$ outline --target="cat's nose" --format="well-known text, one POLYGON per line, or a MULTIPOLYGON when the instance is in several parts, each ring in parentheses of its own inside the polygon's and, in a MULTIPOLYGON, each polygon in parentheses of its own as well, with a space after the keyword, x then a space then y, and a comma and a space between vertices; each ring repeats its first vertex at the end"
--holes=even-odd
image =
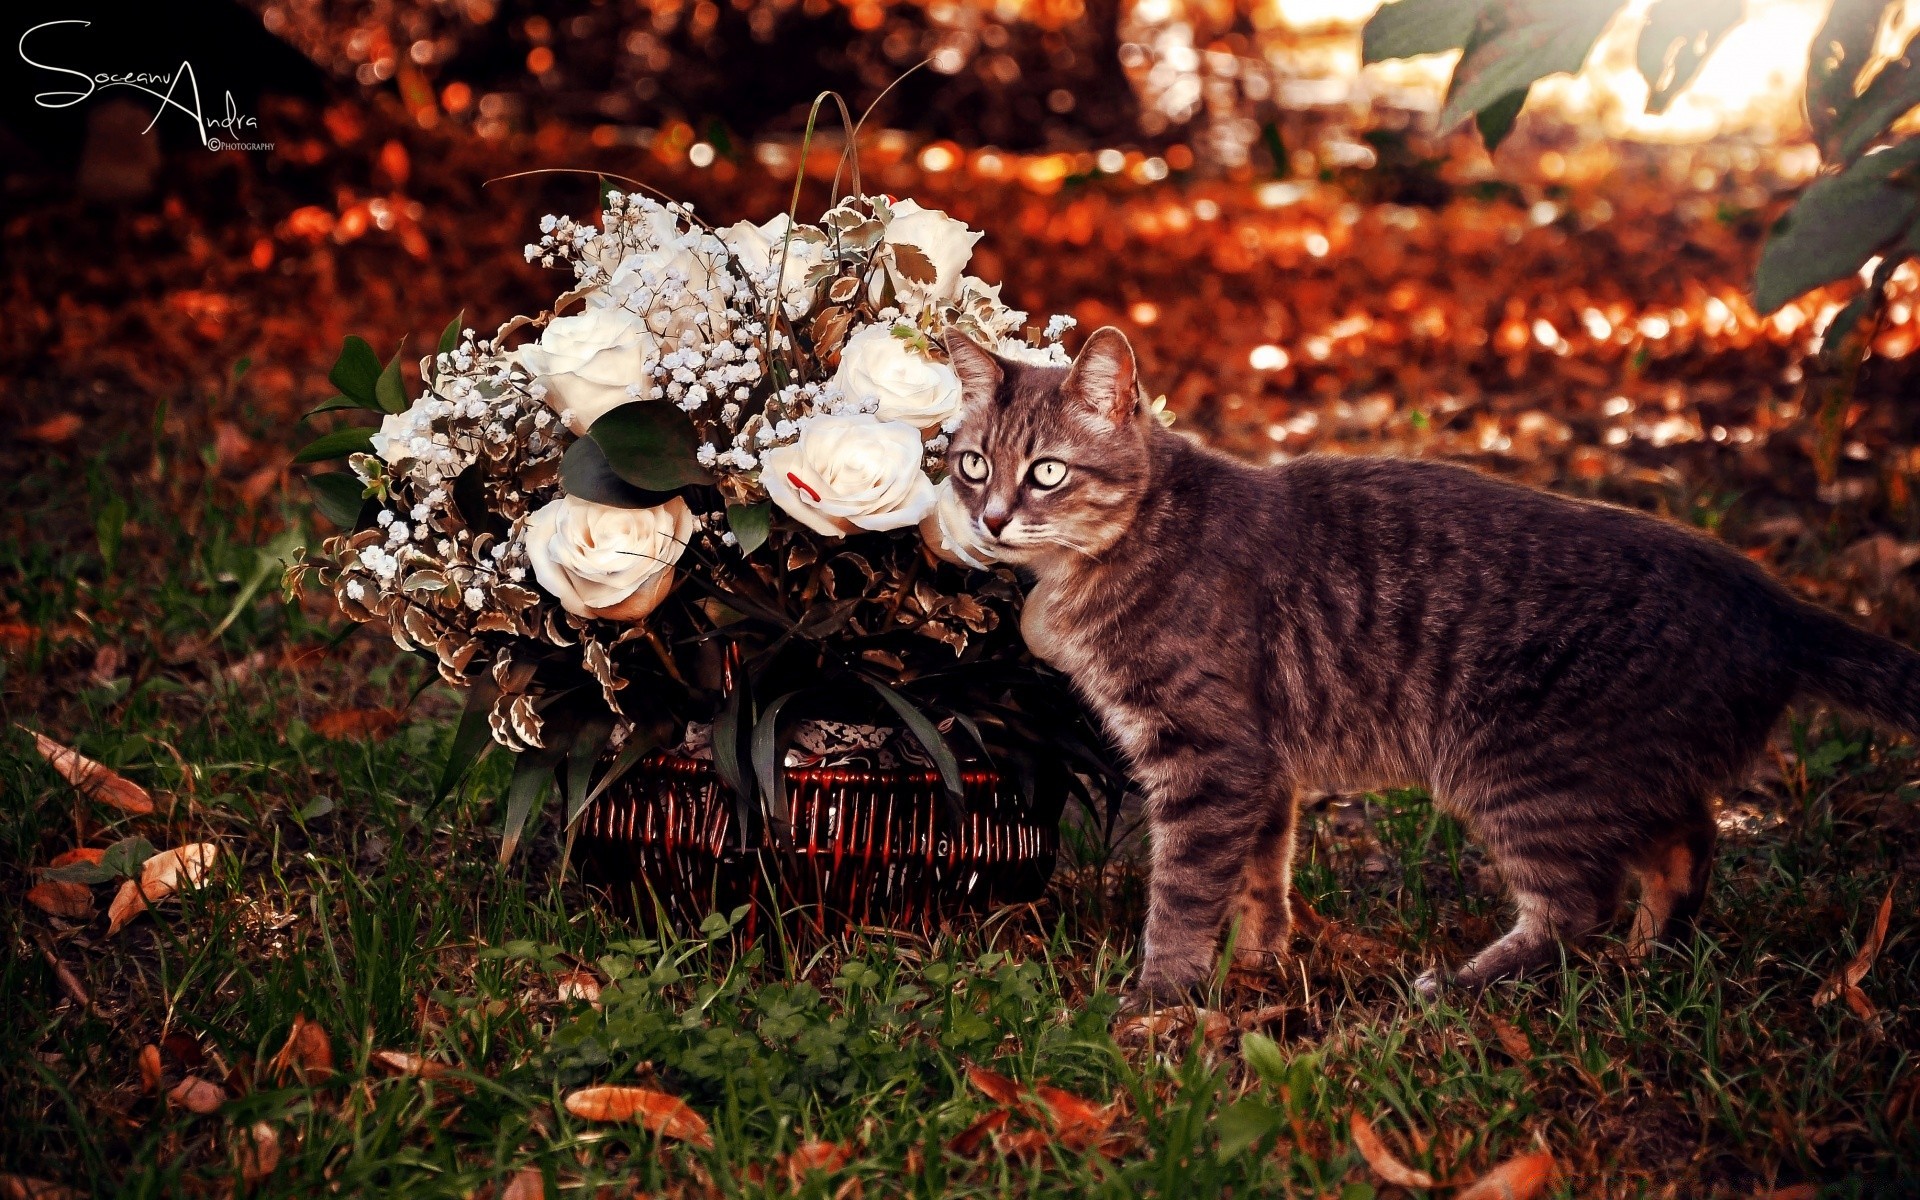
POLYGON ((982 514, 982 524, 992 536, 998 538, 1009 522, 1011 514, 1004 511, 990 510, 982 514))

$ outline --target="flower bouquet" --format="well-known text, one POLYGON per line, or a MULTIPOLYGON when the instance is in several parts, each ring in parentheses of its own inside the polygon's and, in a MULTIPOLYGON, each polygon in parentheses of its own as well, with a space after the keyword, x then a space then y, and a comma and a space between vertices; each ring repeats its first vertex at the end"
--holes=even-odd
POLYGON ((337 428, 303 450, 296 462, 345 459, 348 468, 309 479, 320 511, 344 530, 289 569, 290 589, 317 580, 352 620, 382 623, 400 648, 426 655, 468 698, 440 786, 443 797, 491 743, 517 756, 503 811, 503 861, 551 793, 564 797, 566 829, 624 794, 626 826, 693 821, 709 848, 794 849, 831 842, 843 882, 852 823, 900 825, 875 863, 956 855, 968 828, 992 843, 997 811, 1051 834, 1067 796, 1112 803, 1125 781, 1062 679, 1028 657, 1018 635, 1018 581, 989 558, 945 484, 944 448, 961 412, 961 386, 941 347, 955 329, 1007 355, 1065 364, 1063 317, 1034 330, 966 267, 979 232, 910 200, 855 195, 806 225, 790 214, 713 230, 684 205, 605 189, 597 225, 549 215, 527 257, 573 276, 548 313, 509 320, 490 338, 450 323, 410 397, 398 353, 383 365, 365 341, 349 337, 330 377, 341 393, 322 409, 377 412, 380 425, 337 428), (848 798, 884 783, 886 812, 848 798), (699 812, 637 813, 650 802, 699 812))

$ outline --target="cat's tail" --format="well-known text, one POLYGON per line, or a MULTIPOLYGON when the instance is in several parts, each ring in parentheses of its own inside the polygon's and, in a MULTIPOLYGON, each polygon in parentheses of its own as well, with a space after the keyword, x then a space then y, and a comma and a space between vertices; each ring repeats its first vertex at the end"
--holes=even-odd
POLYGON ((1895 728, 1920 735, 1920 653, 1890 638, 1857 628, 1835 614, 1809 605, 1800 605, 1801 690, 1895 728))

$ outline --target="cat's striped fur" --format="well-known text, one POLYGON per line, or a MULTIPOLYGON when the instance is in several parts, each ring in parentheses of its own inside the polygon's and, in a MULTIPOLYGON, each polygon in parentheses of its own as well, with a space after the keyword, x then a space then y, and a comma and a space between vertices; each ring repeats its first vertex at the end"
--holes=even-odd
POLYGON ((1175 1000, 1210 973, 1224 921, 1236 910, 1244 917, 1236 945, 1258 956, 1285 952, 1296 791, 1423 784, 1486 845, 1514 896, 1518 922, 1453 976, 1471 986, 1532 968, 1613 917, 1629 874, 1638 876, 1643 903, 1634 934, 1643 941, 1699 908, 1716 837, 1710 797, 1743 774, 1794 694, 1815 694, 1902 728, 1920 727, 1920 655, 1796 599, 1757 566, 1706 535, 1640 513, 1515 486, 1461 468, 1415 461, 1309 456, 1261 470, 1165 431, 1141 409, 1131 350, 1116 329, 1091 336, 1071 370, 1004 361, 956 335, 948 349, 967 391, 965 418, 948 452, 955 486, 987 541, 1033 576, 1022 629, 1035 653, 1068 674, 1117 739, 1149 801, 1152 836, 1150 907, 1135 1004, 1175 1000), (1051 458, 1067 468, 1058 485, 1037 486, 1032 467, 1051 458))

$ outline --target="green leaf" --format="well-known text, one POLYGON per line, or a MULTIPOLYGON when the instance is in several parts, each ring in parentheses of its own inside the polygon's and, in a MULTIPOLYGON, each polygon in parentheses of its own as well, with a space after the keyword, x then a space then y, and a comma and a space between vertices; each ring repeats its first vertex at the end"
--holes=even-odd
POLYGON ((1363 63, 1369 64, 1390 59, 1407 58, 1462 48, 1472 35, 1478 16, 1489 0, 1398 0, 1381 6, 1367 22, 1362 32, 1363 63))
POLYGON ((958 762, 935 725, 918 707, 887 685, 872 677, 865 677, 866 681, 894 711, 935 762, 947 793, 958 816, 960 803, 964 798, 964 784, 958 762))
POLYGON ((639 723, 632 728, 628 740, 614 761, 588 794, 586 803, 589 807, 647 755, 664 744, 672 732, 670 727, 657 724, 639 723))
POLYGON ((747 684, 744 671, 736 669, 732 688, 728 691, 714 722, 711 737, 715 773, 735 797, 736 813, 740 843, 743 849, 748 845, 750 820, 748 783, 740 755, 740 739, 747 684))
POLYGON ((783 844, 790 840, 790 823, 784 790, 778 722, 782 709, 801 692, 795 691, 782 695, 770 704, 755 725, 751 737, 750 757, 762 798, 762 811, 767 817, 777 839, 783 844))
POLYGON ((1637 52, 1638 66, 1650 89, 1645 111, 1662 114, 1673 99, 1693 81, 1708 56, 1732 28, 1745 18, 1745 0, 1659 0, 1650 12, 1639 37, 1637 52))
POLYGON ((584 720, 568 757, 566 772, 567 796, 566 825, 571 826, 587 806, 593 766, 608 742, 614 727, 612 712, 600 711, 590 715, 584 720))
POLYGON ((500 691, 490 672, 482 672, 469 682, 466 699, 433 799, 436 805, 453 791, 469 769, 492 744, 488 714, 500 691))
POLYGON ((1920 64, 1914 63, 1914 55, 1920 52, 1920 34, 1906 45, 1900 58, 1890 63, 1876 75, 1863 94, 1840 110, 1827 143, 1829 148, 1827 156, 1844 162, 1852 160, 1890 131, 1892 124, 1920 104, 1920 64))
POLYGON ((344 458, 354 453, 368 453, 372 451, 371 430, 364 427, 346 427, 323 434, 298 452, 292 461, 295 465, 344 458))
POLYGON ((144 862, 156 853, 155 847, 144 837, 134 836, 120 840, 108 847, 98 863, 77 862, 61 867, 48 869, 40 873, 47 879, 65 882, 73 882, 91 886, 117 879, 137 877, 144 862))
POLYGON ((1286 1057, 1272 1038, 1256 1032, 1249 1032, 1242 1036, 1240 1046, 1242 1057, 1249 1067, 1268 1085, 1279 1085, 1285 1081, 1287 1070, 1286 1057))
POLYGON ((634 486, 614 472, 600 443, 590 436, 575 439, 564 454, 561 467, 561 487, 566 494, 594 503, 620 508, 639 509, 657 507, 673 497, 673 491, 654 491, 634 486))
POLYGON ((303 419, 327 412, 352 409, 377 412, 381 411, 377 404, 366 404, 352 397, 338 393, 304 414, 303 419))
POLYGON ((1475 121, 1487 149, 1491 154, 1510 133, 1528 97, 1530 90, 1530 87, 1512 93, 1476 114, 1475 121))
POLYGON ((1507 0, 1484 9, 1455 69, 1439 124, 1442 131, 1452 128, 1471 115, 1489 108, 1547 75, 1579 72, 1599 35, 1621 5, 1613 0, 1564 3, 1559 0, 1507 0))
POLYGON ((1828 146, 1840 113, 1855 100, 1859 76, 1871 58, 1888 0, 1833 0, 1826 19, 1810 43, 1804 102, 1816 143, 1828 146))
POLYGON ((375 385, 375 397, 382 411, 389 413, 400 413, 409 406, 400 369, 401 358, 404 348, 404 340, 401 349, 397 351, 378 376, 375 385))
POLYGON ((743 556, 749 555, 767 542, 770 530, 771 500, 750 505, 728 505, 725 510, 728 524, 738 543, 738 549, 743 556))
POLYGON ((1909 232, 1920 215, 1920 192, 1914 190, 1909 172, 1920 159, 1920 139, 1910 139, 1889 149, 1866 155, 1839 173, 1816 181, 1775 225, 1763 249, 1755 280, 1755 307, 1764 316, 1811 289, 1855 273, 1869 259, 1909 232))
POLYGON ((459 345, 464 316, 464 308, 447 324, 438 340, 436 354, 452 353, 459 345))
POLYGON ((689 416, 672 403, 640 400, 611 410, 596 421, 587 435, 599 444, 612 471, 629 484, 652 491, 664 492, 691 485, 712 483, 712 476, 699 464, 696 454, 701 439, 689 416))
POLYGON ((316 508, 333 524, 344 530, 354 530, 362 506, 364 486, 356 476, 345 472, 332 472, 307 477, 305 481, 314 498, 316 508))
POLYGON ((565 755, 567 749, 556 742, 543 748, 526 751, 516 756, 514 771, 508 790, 499 862, 503 865, 509 863, 514 855, 529 818, 536 808, 543 801, 554 778, 554 771, 565 755))
POLYGON ((367 408, 376 409, 380 408, 375 389, 382 369, 378 359, 367 342, 358 336, 349 335, 345 338, 342 350, 330 371, 329 380, 340 392, 367 408))
POLYGON ((1248 1096, 1220 1111, 1212 1123, 1218 1138, 1218 1154, 1222 1159, 1236 1157, 1258 1142, 1280 1130, 1284 1123, 1284 1115, 1274 1107, 1260 1100, 1248 1096))

